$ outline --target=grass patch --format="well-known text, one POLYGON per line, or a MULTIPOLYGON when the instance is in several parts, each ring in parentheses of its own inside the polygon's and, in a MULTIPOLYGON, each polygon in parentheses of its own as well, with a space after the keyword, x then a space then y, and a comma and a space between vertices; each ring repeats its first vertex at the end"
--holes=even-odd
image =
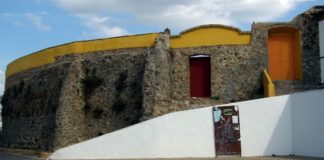
POLYGON ((220 100, 220 97, 218 96, 212 96, 211 98, 215 100, 220 100))

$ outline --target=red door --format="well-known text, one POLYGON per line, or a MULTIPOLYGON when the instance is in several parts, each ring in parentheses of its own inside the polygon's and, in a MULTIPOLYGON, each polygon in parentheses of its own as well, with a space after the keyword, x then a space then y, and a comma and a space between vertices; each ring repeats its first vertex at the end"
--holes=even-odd
POLYGON ((239 114, 238 107, 236 106, 228 106, 226 107, 214 107, 213 109, 215 132, 216 155, 218 156, 227 155, 240 155, 241 153, 240 133, 239 114))
POLYGON ((210 85, 210 58, 208 57, 200 57, 198 58, 190 58, 190 96, 193 97, 209 97, 211 96, 210 85))

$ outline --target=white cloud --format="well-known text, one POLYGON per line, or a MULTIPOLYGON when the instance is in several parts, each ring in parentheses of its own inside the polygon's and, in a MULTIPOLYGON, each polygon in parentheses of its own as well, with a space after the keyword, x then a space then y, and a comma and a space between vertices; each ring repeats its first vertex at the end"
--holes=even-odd
POLYGON ((43 16, 41 14, 31 13, 26 13, 25 16, 27 19, 27 20, 31 22, 33 26, 37 28, 38 30, 43 31, 49 31, 53 28, 51 26, 43 22, 43 16))
POLYGON ((268 21, 280 16, 292 9, 299 3, 304 2, 300 0, 221 0, 171 0, 161 0, 157 1, 151 0, 138 0, 134 1, 128 0, 55 0, 58 5, 73 13, 101 14, 104 13, 115 13, 117 14, 121 12, 134 16, 136 21, 140 23, 147 23, 160 26, 167 26, 173 29, 184 29, 201 24, 216 23, 231 25, 237 25, 241 23, 252 23, 252 21, 268 21))
POLYGON ((83 33, 87 35, 87 36, 100 37, 108 37, 119 36, 128 34, 128 32, 124 29, 119 27, 113 26, 108 25, 109 17, 104 16, 100 16, 93 14, 77 14, 76 16, 80 18, 83 22, 85 26, 91 30, 91 33, 85 32, 83 33))
POLYGON ((1 69, 0 71, 0 95, 3 95, 5 82, 5 74, 1 69))

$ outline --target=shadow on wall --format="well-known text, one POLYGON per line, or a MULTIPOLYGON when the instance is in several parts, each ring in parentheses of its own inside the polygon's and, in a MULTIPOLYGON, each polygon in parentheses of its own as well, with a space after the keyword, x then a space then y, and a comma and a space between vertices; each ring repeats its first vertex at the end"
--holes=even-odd
POLYGON ((299 156, 320 157, 324 157, 324 126, 323 128, 324 118, 323 114, 324 112, 324 101, 323 97, 324 93, 324 90, 320 90, 314 91, 292 94, 288 96, 287 105, 283 109, 281 113, 274 129, 273 130, 272 135, 266 148, 264 151, 264 155, 288 155, 290 154, 299 156), (281 147, 286 144, 283 143, 290 143, 291 149, 290 147, 291 152, 281 153, 275 148, 281 147))
POLYGON ((324 94, 324 90, 314 90, 312 91, 304 92, 255 100, 235 103, 234 104, 239 106, 240 110, 240 119, 242 155, 243 157, 254 156, 288 155, 294 154, 294 155, 314 157, 324 157, 324 129, 323 125, 324 121, 324 116, 322 116, 324 112, 324 99, 322 98, 324 94))
POLYGON ((240 114, 241 143, 242 153, 242 157, 257 156, 271 156, 272 154, 281 155, 287 155, 291 153, 291 121, 290 110, 289 106, 288 95, 283 96, 274 97, 234 103, 239 106, 240 114))
MULTIPOLYGON (((274 114, 278 114, 278 115, 275 120, 275 123, 273 123, 273 127, 272 132, 269 133, 270 137, 269 138, 268 143, 265 147, 265 149, 263 155, 270 156, 279 155, 284 156, 291 155, 293 154, 292 147, 292 142, 293 140, 291 134, 292 136, 292 131, 291 122, 292 124, 291 110, 290 97, 287 97, 286 101, 284 106, 279 106, 281 109, 282 107, 281 113, 263 113, 272 115, 274 114)), ((277 106, 267 106, 270 107, 277 107, 277 106)))
POLYGON ((292 139, 293 137, 292 148, 294 155, 299 155, 317 157, 324 157, 324 115, 323 117, 324 111, 324 100, 323 96, 324 94, 324 90, 320 90, 315 92, 306 92, 307 94, 302 93, 292 94, 290 97, 292 113, 292 139))

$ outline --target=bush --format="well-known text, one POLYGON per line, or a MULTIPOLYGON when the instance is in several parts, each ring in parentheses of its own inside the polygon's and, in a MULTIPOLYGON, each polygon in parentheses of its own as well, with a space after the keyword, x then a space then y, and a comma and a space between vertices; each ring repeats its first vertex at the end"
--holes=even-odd
POLYGON ((212 98, 212 99, 216 100, 220 100, 220 97, 218 96, 214 96, 210 98, 212 98))

